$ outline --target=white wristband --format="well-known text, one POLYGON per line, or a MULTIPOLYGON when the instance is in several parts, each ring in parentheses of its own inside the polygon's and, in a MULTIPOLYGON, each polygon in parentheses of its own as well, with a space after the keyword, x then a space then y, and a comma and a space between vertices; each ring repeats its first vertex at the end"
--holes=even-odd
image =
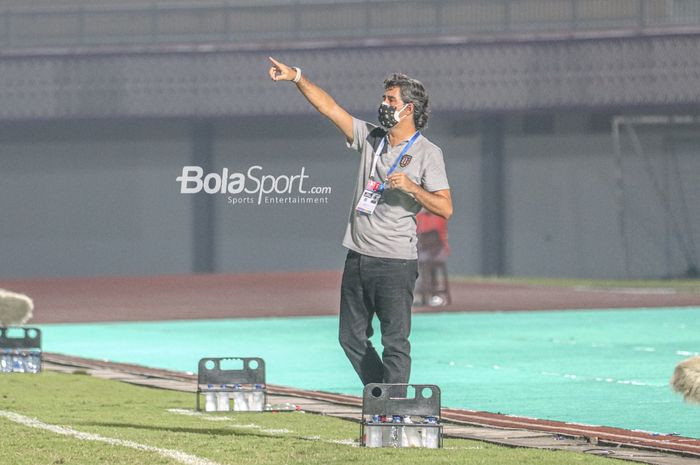
POLYGON ((297 83, 301 80, 302 74, 302 72, 300 68, 298 67, 291 67, 296 71, 296 75, 292 81, 295 83, 297 83))

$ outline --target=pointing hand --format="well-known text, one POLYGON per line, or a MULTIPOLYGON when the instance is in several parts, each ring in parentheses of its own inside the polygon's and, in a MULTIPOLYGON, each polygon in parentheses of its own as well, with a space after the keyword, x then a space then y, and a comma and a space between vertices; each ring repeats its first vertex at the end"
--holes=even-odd
POLYGON ((274 81, 287 80, 293 80, 296 76, 296 70, 278 61, 271 57, 268 57, 272 64, 269 70, 269 74, 270 78, 274 81))

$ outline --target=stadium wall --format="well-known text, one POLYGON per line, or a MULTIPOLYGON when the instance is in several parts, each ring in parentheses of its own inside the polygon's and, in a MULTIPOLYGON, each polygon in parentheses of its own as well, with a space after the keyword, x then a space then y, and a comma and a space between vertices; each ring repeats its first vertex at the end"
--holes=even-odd
MULTIPOLYGON (((285 49, 247 49, 239 44, 133 49, 60 49, 4 50, 0 58, 0 206, 0 277, 167 274, 340 268, 344 255, 341 243, 357 165, 335 128, 316 114, 291 86, 273 85, 265 76, 267 54, 279 55, 300 66, 354 114, 373 120, 383 77, 390 70, 402 70, 425 81, 431 94, 434 115, 425 134, 444 149, 456 208, 450 227, 452 273, 561 276, 609 278, 678 275, 684 271, 666 209, 660 205, 642 164, 628 165, 630 193, 628 239, 620 235, 617 169, 610 131, 612 115, 642 113, 697 114, 700 96, 697 80, 699 33, 556 40, 534 37, 483 42, 364 44, 344 47, 307 44, 285 49), (187 165, 206 165, 207 171, 244 171, 256 165, 269 174, 292 176, 304 167, 310 185, 331 187, 327 203, 310 205, 231 205, 224 194, 181 194, 176 179, 187 165), (501 150, 498 163, 488 157, 494 149, 501 150), (489 125, 501 121, 502 134, 489 125)), ((670 128, 642 135, 651 157, 663 166, 675 137, 684 142, 684 173, 699 173, 697 130, 670 128)), ((687 220, 692 237, 700 232, 698 209, 687 220)), ((687 205, 700 205, 700 192, 688 191, 687 205)))
MULTIPOLYGON (((245 272, 280 270, 339 269, 345 254, 340 244, 347 218, 357 165, 355 154, 345 148, 343 138, 331 124, 316 116, 295 117, 256 117, 213 120, 212 172, 244 171, 258 164, 264 173, 293 175, 305 168, 309 186, 329 186, 328 203, 308 205, 230 205, 225 194, 182 194, 176 178, 185 166, 198 162, 193 156, 193 127, 200 120, 112 120, 4 123, 0 128, 0 207, 4 215, 0 232, 0 277, 171 274, 192 272, 197 241, 211 236, 212 272, 245 272), (196 207, 196 196, 211 207, 212 230, 209 236, 197 234, 196 207)), ((506 117, 505 158, 505 274, 609 278, 625 275, 624 260, 618 226, 614 156, 609 132, 588 130, 583 115, 552 114, 551 133, 529 133, 527 119, 543 117, 524 114, 506 117)), ((444 148, 456 209, 450 224, 451 272, 462 274, 480 274, 482 260, 480 210, 489 207, 489 199, 481 199, 480 176, 481 163, 479 121, 470 115, 437 114, 425 134, 444 148)), ((681 265, 671 264, 647 240, 632 271, 641 276, 665 275, 681 265)), ((651 186, 638 171, 640 193, 649 206, 642 223, 666 222, 664 210, 655 205, 651 186)), ((645 144, 656 157, 662 156, 666 133, 645 135, 645 144)), ((652 235, 662 242, 669 232, 662 229, 652 235)), ((700 173, 700 159, 690 159, 692 169, 700 173)))

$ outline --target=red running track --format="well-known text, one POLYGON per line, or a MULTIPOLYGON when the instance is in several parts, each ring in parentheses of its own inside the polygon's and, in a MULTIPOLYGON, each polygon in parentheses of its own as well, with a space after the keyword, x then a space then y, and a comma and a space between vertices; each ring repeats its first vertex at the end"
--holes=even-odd
MULTIPOLYGON (((56 278, 5 280, 0 282, 0 288, 27 294, 34 299, 35 308, 33 323, 86 322, 258 317, 328 315, 338 314, 341 273, 333 271, 311 272, 187 275, 140 277, 56 278)), ((700 306, 700 293, 681 293, 665 290, 603 290, 490 283, 451 282, 452 304, 444 307, 418 307, 415 312, 472 311, 499 311, 700 306)))

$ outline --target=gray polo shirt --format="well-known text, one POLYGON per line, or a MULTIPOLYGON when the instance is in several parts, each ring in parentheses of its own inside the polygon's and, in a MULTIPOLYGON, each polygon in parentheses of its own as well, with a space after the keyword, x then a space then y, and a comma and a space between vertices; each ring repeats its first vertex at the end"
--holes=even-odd
MULTIPOLYGON (((385 131, 372 124, 354 118, 353 123, 353 142, 347 146, 360 152, 361 158, 353 200, 343 243, 344 247, 365 255, 382 258, 417 259, 417 239, 415 217, 422 207, 412 196, 397 189, 386 189, 372 215, 367 215, 356 212, 355 208, 364 190, 370 175, 375 150, 380 143, 385 131)), ((442 150, 420 134, 406 154, 401 166, 397 166, 395 172, 405 172, 411 180, 430 192, 449 189, 442 150)), ((377 165, 377 181, 384 182, 390 168, 399 156, 409 140, 405 140, 393 147, 386 142, 377 165)))

